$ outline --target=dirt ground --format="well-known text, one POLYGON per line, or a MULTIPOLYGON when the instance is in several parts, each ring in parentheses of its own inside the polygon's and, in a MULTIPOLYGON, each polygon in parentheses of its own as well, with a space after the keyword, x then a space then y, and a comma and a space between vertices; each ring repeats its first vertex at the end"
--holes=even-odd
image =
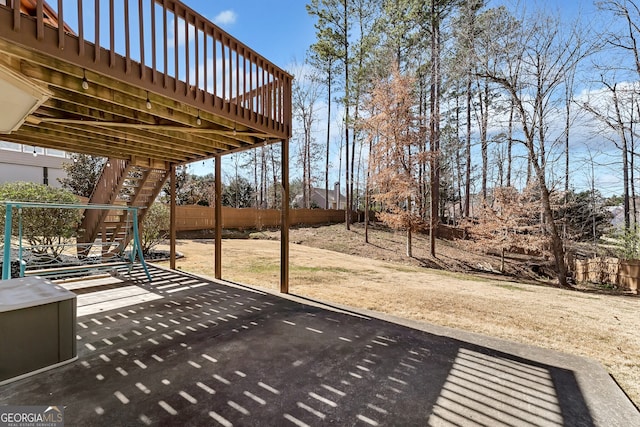
MULTIPOLYGON (((533 282, 513 281, 507 277, 485 273, 498 268, 500 259, 471 254, 461 255, 452 243, 438 241, 438 260, 427 256, 427 240, 423 237, 414 238, 414 259, 404 257, 404 236, 377 230, 369 245, 364 244, 361 227, 346 233, 343 226, 304 228, 291 231, 290 278, 290 293, 331 303, 335 303, 382 312, 402 317, 460 329, 591 358, 600 361, 640 409, 640 297, 608 294, 602 292, 568 290, 533 282), (425 265, 433 265, 446 270, 429 268, 425 265)), ((273 240, 223 239, 223 279, 278 290, 280 242, 273 240)), ((213 277, 213 240, 179 240, 177 250, 186 256, 176 264, 179 269, 213 277)), ((517 270, 518 263, 512 260, 508 272, 517 270)), ((273 234, 260 233, 263 239, 275 238, 273 234)))

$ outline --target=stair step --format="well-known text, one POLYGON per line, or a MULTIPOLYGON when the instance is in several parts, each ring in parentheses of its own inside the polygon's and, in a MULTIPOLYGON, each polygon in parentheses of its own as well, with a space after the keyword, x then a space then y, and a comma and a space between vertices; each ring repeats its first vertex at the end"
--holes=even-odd
MULTIPOLYGON (((105 169, 100 179, 119 183, 118 191, 113 194, 104 193, 105 186, 101 186, 101 192, 96 191, 96 197, 109 203, 133 206, 139 208, 139 217, 143 217, 149 205, 155 201, 155 196, 160 190, 168 175, 168 171, 163 168, 168 166, 162 162, 154 162, 142 159, 135 159, 136 164, 113 159, 112 163, 120 166, 113 167, 109 170, 105 169)), ((98 218, 99 224, 82 224, 86 230, 97 238, 102 238, 106 244, 110 244, 115 248, 127 243, 131 237, 131 222, 127 212, 120 212, 115 210, 98 218)), ((85 238, 90 239, 92 235, 86 235, 85 238)), ((91 202, 96 203, 97 198, 91 202)))

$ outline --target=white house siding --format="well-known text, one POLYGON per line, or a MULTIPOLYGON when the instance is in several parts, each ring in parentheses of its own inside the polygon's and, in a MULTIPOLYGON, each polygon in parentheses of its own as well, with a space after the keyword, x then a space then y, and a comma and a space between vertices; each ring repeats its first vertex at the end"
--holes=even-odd
POLYGON ((62 178, 67 175, 62 167, 63 162, 67 159, 59 156, 61 152, 56 152, 57 156, 45 155, 45 151, 40 148, 35 150, 41 154, 33 157, 33 148, 24 146, 23 152, 0 148, 0 183, 23 181, 43 184, 46 183, 53 187, 59 187, 61 186, 57 178, 62 178))

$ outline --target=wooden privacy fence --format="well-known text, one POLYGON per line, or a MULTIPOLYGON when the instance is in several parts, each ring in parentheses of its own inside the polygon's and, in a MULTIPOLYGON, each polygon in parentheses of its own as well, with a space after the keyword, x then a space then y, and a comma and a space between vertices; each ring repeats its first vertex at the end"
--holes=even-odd
MULTIPOLYGON (((238 208, 222 207, 222 227, 229 229, 259 229, 280 226, 281 210, 271 209, 238 208)), ((215 225, 214 220, 214 211, 213 207, 195 206, 176 206, 177 231, 187 231, 213 229, 215 225)), ((345 210, 306 209, 289 209, 290 225, 310 225, 345 222, 345 210)))
POLYGON ((577 282, 587 282, 611 284, 638 294, 640 279, 640 260, 622 260, 615 258, 593 258, 586 260, 575 260, 575 277, 577 282))

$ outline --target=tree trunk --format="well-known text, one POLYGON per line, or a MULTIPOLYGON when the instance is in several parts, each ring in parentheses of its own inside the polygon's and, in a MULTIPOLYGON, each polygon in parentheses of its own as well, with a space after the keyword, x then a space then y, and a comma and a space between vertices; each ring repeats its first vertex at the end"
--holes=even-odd
POLYGON ((634 179, 634 145, 633 136, 631 136, 631 141, 630 164, 630 174, 629 181, 630 179, 631 208, 633 229, 636 230, 637 228, 637 213, 635 189, 634 179))
MULTIPOLYGON (((412 232, 411 219, 410 219, 406 229, 406 253, 407 257, 412 257, 412 232)), ((411 215, 411 205, 412 201, 411 197, 407 197, 407 210, 409 213, 409 218, 411 215)))
POLYGON ((630 229, 630 207, 629 184, 629 175, 628 148, 625 140, 623 143, 622 155, 623 165, 623 197, 625 228, 626 230, 630 229))
MULTIPOLYGON (((365 243, 369 243, 369 238, 370 204, 370 187, 371 165, 371 160, 367 164, 367 170, 365 188, 365 243)), ((369 142, 369 148, 368 159, 372 159, 373 145, 373 141, 370 137, 369 142)))
POLYGON ((545 214, 547 221, 547 228, 551 237, 552 251, 555 260, 559 283, 562 287, 569 287, 567 280, 567 270, 564 257, 564 249, 562 240, 558 233, 558 231, 554 220, 549 198, 549 193, 546 184, 542 188, 542 198, 545 214))
POLYGON ((346 149, 345 158, 345 177, 346 183, 345 218, 346 229, 350 231, 351 217, 351 208, 350 191, 349 187, 351 180, 349 165, 349 128, 350 124, 349 111, 349 62, 348 39, 348 4, 347 0, 343 0, 343 4, 344 8, 343 12, 344 28, 344 33, 343 35, 345 47, 344 59, 345 75, 345 145, 346 149))
POLYGON ((257 150, 259 149, 255 148, 257 149, 253 149, 254 159, 253 158, 254 166, 253 170, 254 174, 254 205, 256 208, 260 208, 259 201, 259 190, 258 183, 259 185, 258 172, 258 161, 257 150))
POLYGON ((592 234, 594 254, 593 256, 596 257, 597 255, 597 245, 596 222, 596 215, 595 190, 596 192, 595 183, 595 179, 594 162, 592 157, 591 159, 591 177, 590 175, 591 183, 591 191, 592 213, 592 234))
MULTIPOLYGON (((273 192, 273 198, 274 208, 280 207, 278 203, 278 196, 280 192, 277 184, 278 180, 276 159, 275 158, 273 145, 269 146, 271 159, 272 174, 273 182, 272 188, 273 192)), ((287 203, 289 202, 281 199, 281 203, 287 203)))
MULTIPOLYGON (((354 181, 356 181, 357 175, 357 170, 355 166, 355 160, 357 140, 357 133, 354 128, 352 135, 351 160, 350 168, 351 172, 350 190, 350 197, 351 209, 358 209, 358 207, 354 204, 355 200, 354 195, 354 181)), ((360 86, 358 82, 355 89, 355 96, 354 100, 355 104, 353 122, 356 123, 358 122, 359 112, 359 106, 360 86)))
MULTIPOLYGON (((551 249, 555 261, 559 284, 564 287, 569 287, 567 280, 567 270, 564 255, 564 248, 562 240, 560 236, 554 219, 550 201, 550 194, 546 182, 544 167, 540 167, 537 160, 530 159, 530 163, 535 171, 540 189, 541 202, 546 224, 546 228, 551 241, 551 249)), ((528 142, 529 147, 529 156, 535 156, 532 146, 533 142, 528 142)))
POLYGON ((511 181, 512 169, 512 157, 513 135, 513 128, 514 112, 515 108, 513 100, 511 100, 508 128, 508 138, 507 145, 508 143, 507 154, 507 162, 506 185, 507 187, 511 187, 512 183, 511 181))
POLYGON ((268 208, 267 201, 267 173, 265 147, 262 147, 261 150, 261 204, 263 208, 268 208))
MULTIPOLYGON (((365 236, 365 243, 369 243, 369 217, 370 209, 369 205, 370 201, 369 188, 369 172, 367 172, 367 181, 365 185, 365 210, 364 214, 365 228, 364 232, 365 236)), ((370 151, 371 153, 371 148, 370 151)))
POLYGON ((608 87, 612 93, 613 101, 616 113, 617 129, 621 141, 621 149, 623 168, 623 195, 625 230, 629 230, 630 226, 630 210, 629 187, 629 179, 628 144, 625 132, 625 128, 620 109, 619 101, 616 90, 616 84, 608 87))
POLYGON ((306 159, 307 163, 306 168, 306 177, 305 177, 307 188, 307 194, 306 207, 311 209, 311 195, 312 191, 311 172, 311 137, 312 139, 311 132, 311 119, 308 125, 307 130, 308 135, 306 145, 306 159))
POLYGON ((362 153, 363 143, 360 143, 358 147, 358 160, 356 168, 357 173, 355 181, 356 187, 355 193, 356 195, 356 202, 355 206, 357 212, 360 210, 361 197, 360 196, 360 176, 362 169, 362 153))
MULTIPOLYGON (((458 211, 461 216, 463 213, 462 196, 461 192, 462 184, 462 169, 460 135, 460 96, 457 94, 456 99, 455 121, 456 127, 456 138, 455 161, 456 168, 455 177, 456 183, 455 185, 456 197, 458 201, 458 211)), ((455 204, 454 205, 453 212, 454 216, 453 221, 454 225, 457 225, 457 218, 455 204)))
POLYGON ((419 187, 420 199, 419 203, 420 213, 419 211, 420 217, 423 221, 427 221, 427 208, 428 198, 427 173, 428 162, 426 154, 427 152, 426 112, 428 107, 425 82, 426 76, 421 72, 420 81, 420 101, 419 105, 420 129, 420 138, 419 151, 421 154, 419 162, 419 187))
POLYGON ((472 98, 471 89, 472 86, 471 81, 471 70, 467 77, 466 100, 466 107, 467 111, 466 120, 466 163, 465 186, 464 212, 464 216, 468 218, 471 216, 470 208, 471 188, 471 111, 471 102, 472 98))
MULTIPOLYGON (((567 83, 565 86, 565 115, 566 113, 565 122, 565 163, 564 196, 563 200, 565 214, 567 211, 569 188, 569 181, 570 173, 569 169, 570 157, 569 151, 570 133, 570 128, 571 122, 570 118, 571 108, 571 91, 572 87, 567 83)), ((563 238, 567 239, 567 218, 563 218, 563 238)))
POLYGON ((309 208, 308 203, 308 198, 307 165, 307 160, 308 148, 307 144, 308 138, 308 133, 306 127, 306 123, 303 117, 303 125, 305 126, 304 133, 304 137, 302 149, 302 164, 303 168, 302 175, 302 208, 309 208))
POLYGON ((480 130, 481 148, 482 166, 481 187, 481 191, 483 203, 486 203, 487 195, 488 158, 488 148, 487 131, 488 123, 489 93, 489 88, 488 81, 485 80, 483 88, 478 87, 480 115, 480 130))
MULTIPOLYGON (((235 172, 235 178, 234 176, 235 181, 235 185, 238 186, 239 179, 238 168, 238 157, 237 159, 238 153, 234 154, 235 172)), ((235 207, 239 209, 239 191, 237 190, 236 189, 234 197, 235 201, 235 207)))
POLYGON ((431 27, 432 31, 431 40, 432 64, 431 73, 431 114, 430 133, 432 157, 431 168, 431 205, 430 256, 436 257, 436 238, 437 228, 439 221, 439 194, 440 190, 439 143, 439 132, 440 72, 440 16, 436 12, 436 4, 432 1, 431 8, 431 27))
POLYGON ((327 100, 328 104, 327 109, 327 131, 326 148, 325 171, 325 209, 329 209, 329 176, 330 154, 330 140, 331 118, 331 91, 332 77, 331 73, 332 61, 329 61, 328 75, 328 79, 327 83, 328 87, 328 93, 327 100))

